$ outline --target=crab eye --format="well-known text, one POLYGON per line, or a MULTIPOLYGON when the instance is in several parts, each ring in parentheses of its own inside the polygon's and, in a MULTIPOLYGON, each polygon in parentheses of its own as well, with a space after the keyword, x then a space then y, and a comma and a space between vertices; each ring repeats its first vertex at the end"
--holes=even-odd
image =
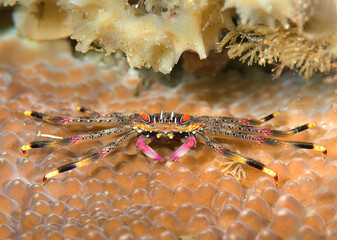
POLYGON ((185 124, 190 121, 190 116, 187 114, 186 114, 182 116, 180 120, 181 125, 182 124, 185 124))
POLYGON ((150 121, 150 117, 149 114, 145 113, 144 112, 141 116, 142 120, 147 123, 151 122, 150 121))

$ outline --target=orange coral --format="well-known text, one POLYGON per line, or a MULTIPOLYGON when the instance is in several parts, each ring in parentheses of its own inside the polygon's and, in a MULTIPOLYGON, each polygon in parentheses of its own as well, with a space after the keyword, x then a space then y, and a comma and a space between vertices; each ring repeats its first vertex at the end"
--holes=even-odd
MULTIPOLYGON (((22 239, 77 238, 116 239, 120 237, 131 239, 141 238, 158 239, 189 237, 213 239, 239 237, 247 239, 273 239, 282 238, 315 239, 336 237, 337 166, 336 161, 336 83, 333 78, 304 82, 291 75, 282 77, 277 81, 267 81, 271 76, 258 70, 233 71, 191 80, 185 77, 180 84, 173 88, 154 82, 151 88, 141 91, 138 98, 134 98, 135 83, 141 80, 130 71, 118 72, 73 58, 69 47, 63 42, 53 42, 37 45, 15 38, 0 39, 0 51, 6 54, 8 49, 13 49, 10 55, 0 55, 1 134, 0 145, 1 152, 0 233, 3 238, 16 239, 19 235, 22 239), (87 106, 102 111, 159 112, 162 108, 190 114, 247 117, 260 117, 281 108, 282 115, 269 124, 277 126, 294 126, 310 120, 318 121, 318 127, 297 136, 298 140, 314 141, 327 147, 329 151, 327 159, 312 151, 266 147, 257 148, 252 145, 226 141, 224 143, 253 158, 259 159, 280 175, 280 186, 276 187, 273 180, 250 168, 245 168, 247 178, 243 178, 240 182, 230 176, 223 176, 219 165, 213 161, 216 155, 201 143, 178 162, 155 163, 136 151, 134 142, 89 167, 84 167, 51 180, 44 187, 40 183, 43 174, 65 162, 69 162, 104 144, 104 142, 91 143, 81 148, 62 148, 51 151, 33 151, 26 159, 21 152, 19 146, 36 138, 38 133, 60 136, 70 135, 70 129, 38 123, 26 118, 23 113, 28 109, 59 113, 74 112, 77 105, 87 106)), ((154 146, 162 156, 167 156, 173 151, 165 146, 154 146)))

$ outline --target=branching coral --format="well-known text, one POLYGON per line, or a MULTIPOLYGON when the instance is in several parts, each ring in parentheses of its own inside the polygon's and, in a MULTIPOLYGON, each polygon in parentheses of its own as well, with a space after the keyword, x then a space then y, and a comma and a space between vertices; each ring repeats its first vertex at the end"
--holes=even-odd
POLYGON ((227 43, 229 50, 229 57, 233 58, 241 56, 240 61, 244 62, 248 59, 248 66, 257 61, 260 65, 271 64, 276 64, 276 76, 280 75, 285 66, 296 70, 307 79, 316 71, 327 73, 336 69, 336 62, 337 12, 336 1, 298 0, 287 0, 283 1, 271 0, 265 0, 251 1, 241 0, 237 1, 229 0, 225 2, 224 9, 236 8, 240 23, 236 30, 232 29, 223 39, 218 46, 219 52, 227 43), (241 33, 247 37, 237 41, 238 37, 243 37, 241 33))
MULTIPOLYGON (((17 6, 16 10, 13 17, 15 24, 20 35, 30 39, 39 40, 50 40, 64 38, 69 36, 73 32, 73 28, 72 24, 64 24, 64 21, 68 14, 56 5, 57 0, 40 1, 36 0, 32 0, 30 1, 19 1, 20 5, 21 6, 17 6)), ((13 5, 18 1, 5 0, 4 2, 5 6, 8 5, 13 5)), ((1 0, 0 1, 1 6, 1 0)))
POLYGON ((217 158, 216 157, 215 162, 218 163, 221 168, 221 172, 225 175, 232 175, 237 181, 241 181, 239 180, 246 178, 246 173, 243 169, 243 165, 241 164, 236 163, 238 162, 227 161, 222 158, 223 159, 217 158))
POLYGON ((327 39, 315 40, 309 40, 299 36, 295 28, 284 29, 282 27, 272 30, 268 27, 261 25, 260 26, 248 27, 242 25, 237 28, 240 31, 232 30, 226 35, 218 46, 219 50, 222 50, 223 46, 227 44, 229 49, 228 54, 230 58, 233 58, 241 56, 240 61, 244 62, 248 60, 248 66, 254 63, 258 63, 263 66, 267 63, 271 64, 276 63, 276 76, 280 75, 285 66, 291 69, 298 69, 299 73, 304 75, 304 79, 308 79, 316 71, 325 72, 329 72, 335 69, 337 65, 332 60, 334 60, 331 47, 337 39, 335 37, 327 39), (248 38, 244 38, 239 32, 244 32, 250 35, 248 38), (241 37, 243 38, 239 41, 236 40, 241 37))
POLYGON ((253 26, 260 23, 264 23, 270 27, 270 28, 274 28, 277 22, 281 23, 285 28, 289 28, 289 21, 291 21, 301 28, 305 22, 313 13, 315 8, 313 4, 315 0, 281 0, 283 1, 275 0, 257 0, 253 1, 241 0, 227 0, 224 5, 223 9, 236 8, 236 13, 240 16, 240 20, 243 25, 253 26))
POLYGON ((219 40, 221 27, 221 19, 220 15, 215 13, 219 12, 220 1, 209 2, 204 0, 196 1, 180 1, 175 4, 171 3, 170 5, 148 4, 144 7, 143 11, 133 5, 125 4, 125 1, 118 0, 109 2, 100 2, 93 8, 100 10, 96 12, 90 10, 93 9, 92 3, 85 6, 74 1, 70 4, 64 4, 66 11, 79 12, 75 20, 77 22, 82 22, 82 15, 86 15, 86 23, 76 26, 72 38, 76 39, 79 43, 75 49, 85 52, 89 49, 91 43, 95 42, 100 46, 108 53, 114 52, 116 49, 120 49, 126 54, 129 64, 133 67, 151 67, 155 70, 165 73, 169 73, 174 65, 179 59, 182 52, 189 50, 197 52, 201 58, 206 58, 209 50, 215 48, 215 43, 219 40), (212 24, 208 23, 212 20, 212 24))
POLYGON ((228 43, 230 57, 242 56, 241 61, 249 60, 248 64, 255 62, 262 64, 266 62, 279 64, 278 71, 286 66, 292 69, 297 69, 307 78, 316 71, 329 72, 335 68, 337 25, 337 5, 335 0, 328 1, 310 0, 209 0, 128 0, 107 0, 103 1, 77 0, 0 0, 0 5, 9 5, 22 4, 14 13, 15 24, 20 34, 31 39, 41 40, 61 38, 69 36, 78 42, 76 50, 86 52, 91 49, 102 51, 108 54, 120 49, 124 52, 131 67, 151 67, 156 71, 169 73, 177 62, 184 51, 196 52, 201 59, 205 59, 210 51, 223 46, 228 43), (252 40, 235 42, 240 35, 239 31, 249 34, 264 41, 258 42, 252 40), (239 27, 235 26, 232 18, 237 19, 239 27), (229 32, 225 37, 222 32, 229 32))
MULTIPOLYGON (((70 32, 60 28, 61 34, 67 34, 77 41, 76 51, 86 52, 93 46, 98 47, 108 54, 120 49, 124 52, 131 67, 151 67, 156 71, 160 71, 164 73, 169 73, 184 51, 195 51, 203 60, 207 57, 209 50, 214 49, 221 36, 221 31, 224 27, 224 18, 221 9, 224 0, 209 1, 203 0, 187 1, 183 0, 167 1, 135 1, 113 0, 103 1, 59 0, 49 4, 53 4, 61 10, 59 18, 63 12, 68 14, 55 20, 63 26, 71 26, 70 32)), ((32 16, 44 22, 43 18, 32 14, 38 6, 46 6, 47 1, 32 1, 24 6, 28 9, 25 15, 16 14, 16 21, 20 27, 28 24, 26 20, 32 16)), ((24 28, 20 28, 25 35, 35 39, 42 39, 38 36, 25 33, 24 28)), ((35 26, 40 25, 36 21, 35 26)))

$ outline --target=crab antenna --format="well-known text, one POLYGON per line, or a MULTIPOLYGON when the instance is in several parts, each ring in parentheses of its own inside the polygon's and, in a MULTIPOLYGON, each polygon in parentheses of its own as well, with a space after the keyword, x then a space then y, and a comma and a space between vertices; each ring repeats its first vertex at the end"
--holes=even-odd
POLYGON ((173 121, 174 113, 174 109, 171 114, 171 121, 173 121))

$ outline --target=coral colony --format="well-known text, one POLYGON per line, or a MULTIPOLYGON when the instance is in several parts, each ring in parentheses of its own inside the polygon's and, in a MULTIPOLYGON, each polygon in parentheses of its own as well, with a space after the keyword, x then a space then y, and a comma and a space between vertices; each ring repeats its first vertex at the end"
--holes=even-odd
POLYGON ((98 0, 0 0, 1 21, 0 52, 0 239, 36 239, 232 239, 329 239, 337 239, 337 192, 336 75, 324 75, 336 69, 336 1, 302 0, 98 0), (128 67, 148 68, 168 74, 179 60, 179 66, 168 78, 179 84, 163 84, 162 75, 149 70, 135 70, 128 67), (274 74, 255 67, 244 67, 227 59, 235 58, 250 65, 254 63, 273 69, 274 74), (104 112, 98 113, 82 108, 74 110, 76 106, 86 106, 104 112), (305 81, 317 71, 323 73, 305 81), (271 121, 278 114, 277 109, 282 109, 282 114, 271 121), (294 69, 300 76, 284 69, 294 69), (74 45, 76 50, 87 54, 74 53, 74 45), (279 80, 271 81, 282 73, 279 80))
POLYGON ((9 5, 19 4, 22 6, 16 9, 14 16, 15 25, 21 35, 31 39, 40 40, 61 39, 69 36, 77 41, 76 50, 83 52, 93 49, 104 52, 108 54, 120 50, 125 53, 129 65, 136 68, 147 67, 165 73, 169 73, 177 62, 184 51, 191 51, 197 53, 201 59, 205 59, 211 50, 222 51, 229 48, 229 57, 233 58, 242 56, 239 60, 262 65, 268 64, 276 64, 275 72, 278 76, 285 67, 298 70, 307 79, 316 71, 329 72, 335 69, 336 41, 335 1, 297 0, 285 0, 281 1, 273 0, 201 0, 185 1, 177 0, 165 1, 143 0, 139 1, 133 0, 86 1, 74 0, 45 1, 35 0, 30 1, 20 0, 0 0, 0 4, 9 5))

